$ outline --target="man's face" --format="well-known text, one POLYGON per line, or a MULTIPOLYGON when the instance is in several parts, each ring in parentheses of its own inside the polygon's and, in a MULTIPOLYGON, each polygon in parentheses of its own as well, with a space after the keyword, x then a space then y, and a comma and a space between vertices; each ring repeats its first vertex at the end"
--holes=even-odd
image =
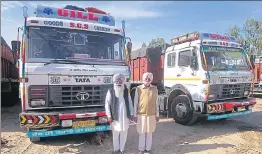
POLYGON ((151 82, 152 82, 149 76, 148 76, 144 79, 143 83, 144 81, 145 86, 148 86, 146 87, 150 86, 151 82))
POLYGON ((121 87, 123 83, 124 82, 120 79, 118 79, 115 81, 115 85, 119 87, 121 87))

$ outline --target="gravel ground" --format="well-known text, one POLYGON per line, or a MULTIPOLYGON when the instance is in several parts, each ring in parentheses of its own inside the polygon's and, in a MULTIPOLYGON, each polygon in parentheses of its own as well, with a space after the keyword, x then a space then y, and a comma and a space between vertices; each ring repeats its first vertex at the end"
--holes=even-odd
MULTIPOLYGON (((152 153, 157 154, 181 154, 185 153, 192 154, 212 154, 216 153, 223 154, 257 154, 262 153, 262 106, 262 99, 257 99, 259 103, 255 106, 253 114, 243 117, 238 117, 224 121, 202 121, 190 127, 184 126, 177 124, 171 119, 162 118, 158 124, 153 139, 152 153)), ((49 138, 45 141, 37 144, 31 143, 29 139, 27 138, 25 129, 21 129, 19 126, 19 122, 18 115, 20 111, 20 106, 16 106, 11 108, 2 108, 2 132, 1 137, 9 142, 2 146, 1 153, 10 154, 70 154, 74 153, 81 154, 96 154, 94 153, 109 154, 112 152, 112 145, 111 138, 107 138, 102 145, 98 146, 89 144, 88 135, 80 135, 56 137, 49 138)), ((138 138, 134 125, 131 125, 126 144, 126 150, 127 154, 132 154, 138 152, 137 148, 138 138)))

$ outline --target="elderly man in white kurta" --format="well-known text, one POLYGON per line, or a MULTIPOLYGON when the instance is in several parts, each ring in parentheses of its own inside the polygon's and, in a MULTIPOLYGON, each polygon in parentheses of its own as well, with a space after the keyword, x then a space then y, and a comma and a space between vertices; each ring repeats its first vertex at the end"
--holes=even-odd
POLYGON ((112 131, 113 135, 113 146, 114 150, 113 153, 119 153, 123 154, 124 153, 125 143, 126 142, 129 125, 129 120, 132 120, 133 116, 133 104, 129 93, 127 88, 124 84, 125 79, 124 75, 120 74, 115 74, 113 77, 114 86, 113 88, 108 90, 105 101, 105 106, 106 114, 108 118, 108 120, 111 124, 112 131))
POLYGON ((136 90, 134 100, 134 119, 137 123, 137 131, 139 134, 139 143, 138 148, 140 152, 138 153, 148 152, 152 151, 151 150, 152 142, 152 134, 155 130, 156 126, 156 122, 160 121, 159 120, 159 113, 158 96, 158 92, 157 87, 151 84, 153 80, 153 74, 148 72, 143 74, 143 84, 137 87, 136 90))

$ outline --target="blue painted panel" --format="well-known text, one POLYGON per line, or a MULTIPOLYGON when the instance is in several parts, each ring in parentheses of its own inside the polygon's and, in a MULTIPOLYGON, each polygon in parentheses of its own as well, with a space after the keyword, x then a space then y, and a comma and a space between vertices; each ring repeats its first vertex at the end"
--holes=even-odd
POLYGON ((79 134, 93 132, 98 132, 110 130, 110 125, 100 125, 102 126, 89 127, 83 128, 79 128, 63 129, 58 130, 42 131, 31 131, 27 133, 29 134, 27 134, 29 138, 46 137, 54 136, 58 136, 74 134, 79 134))
POLYGON ((253 111, 245 111, 241 112, 233 113, 229 114, 217 115, 212 115, 208 116, 207 120, 214 120, 226 118, 229 118, 237 116, 246 115, 252 112, 253 111))
POLYGON ((115 26, 115 21, 113 17, 109 15, 92 13, 81 11, 55 8, 51 7, 38 5, 36 11, 36 16, 39 17, 51 18, 62 19, 72 20, 79 21, 83 21, 97 23, 103 24, 111 26, 115 26))

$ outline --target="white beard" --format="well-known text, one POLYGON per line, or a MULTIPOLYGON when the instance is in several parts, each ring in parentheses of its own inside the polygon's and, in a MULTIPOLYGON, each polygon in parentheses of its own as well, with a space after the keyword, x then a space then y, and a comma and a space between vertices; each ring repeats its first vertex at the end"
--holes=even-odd
POLYGON ((123 96, 124 86, 124 85, 119 86, 115 85, 114 86, 115 95, 118 99, 120 96, 123 96))

